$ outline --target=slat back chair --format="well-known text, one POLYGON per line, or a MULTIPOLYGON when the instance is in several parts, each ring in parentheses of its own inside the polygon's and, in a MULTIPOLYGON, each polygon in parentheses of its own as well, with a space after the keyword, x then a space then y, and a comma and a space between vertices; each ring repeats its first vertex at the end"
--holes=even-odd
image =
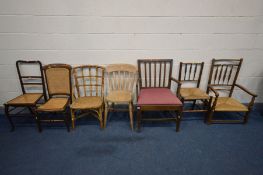
MULTIPOLYGON (((231 97, 233 93, 235 83, 236 83, 239 73, 243 60, 244 59, 213 59, 212 62, 209 76, 208 85, 213 87, 215 90, 220 91, 228 92, 229 97, 231 97)), ((209 92, 209 89, 207 89, 207 92, 209 92)))
POLYGON ((212 61, 209 78, 207 92, 212 92, 215 97, 213 100, 208 117, 208 123, 246 123, 248 120, 248 116, 254 104, 254 101, 257 95, 251 92, 242 86, 236 83, 241 67, 243 60, 242 58, 240 59, 213 59, 212 61), (217 120, 213 118, 214 112, 244 112, 245 114, 243 119, 239 119, 235 120, 235 119, 217 120), (234 98, 232 97, 233 93, 235 87, 237 87, 252 97, 250 103, 246 106, 234 98), (223 95, 218 92, 223 92, 229 95, 227 96, 223 95))
POLYGON ((208 102, 209 96, 204 91, 199 88, 203 71, 204 66, 204 62, 198 63, 186 63, 180 62, 179 70, 179 74, 178 78, 182 85, 187 84, 189 85, 186 87, 181 87, 179 90, 178 94, 180 97, 182 102, 188 101, 192 101, 193 103, 192 109, 184 109, 184 112, 206 112, 209 107, 209 100, 208 102), (197 100, 201 101, 204 104, 203 109, 195 109, 195 105, 197 100))
POLYGON ((106 127, 108 111, 110 110, 114 110, 114 108, 109 106, 108 102, 112 103, 112 104, 116 103, 127 104, 129 105, 130 125, 132 130, 133 130, 133 91, 136 84, 138 80, 138 76, 137 69, 135 66, 128 64, 111 64, 113 65, 108 65, 106 68, 107 81, 108 85, 108 94, 106 98, 105 99, 105 112, 104 123, 104 127, 106 127))
POLYGON ((180 62, 179 71, 179 78, 178 78, 180 82, 184 83, 185 82, 190 82, 195 84, 197 88, 199 88, 202 75, 204 64, 204 62, 198 63, 186 63, 180 62))
POLYGON ((38 107, 36 111, 36 115, 38 123, 39 132, 43 131, 42 130, 41 126, 41 122, 63 122, 67 125, 67 130, 70 131, 69 126, 70 116, 71 115, 67 114, 67 109, 68 105, 72 103, 72 97, 71 76, 71 66, 66 64, 48 64, 50 65, 45 65, 43 68, 49 97, 48 101, 44 104, 38 107), (40 119, 40 115, 38 114, 42 112, 62 113, 65 119, 40 119))
POLYGON ((140 59, 142 60, 138 60, 139 83, 140 88, 146 88, 159 87, 170 88, 171 86, 171 77, 172 73, 173 61, 172 59, 140 59))
POLYGON ((173 59, 141 59, 137 61, 138 66, 139 78, 139 89, 137 89, 137 96, 138 101, 137 104, 137 127, 139 131, 141 127, 141 121, 152 120, 152 121, 169 120, 176 121, 176 131, 179 131, 180 119, 182 108, 182 102, 178 99, 176 95, 171 92, 171 82, 173 81, 177 83, 180 89, 180 82, 172 77, 173 59), (142 111, 172 111, 177 114, 171 117, 167 118, 148 118, 142 119, 142 111))
MULTIPOLYGON (((33 110, 35 109, 37 104, 42 97, 44 97, 45 102, 47 99, 45 89, 44 78, 42 70, 42 63, 39 61, 31 61, 19 60, 17 61, 16 62, 16 67, 22 92, 23 94, 11 100, 4 104, 5 108, 5 113, 11 125, 11 130, 12 132, 15 128, 11 117, 10 112, 16 109, 16 107, 26 107, 32 113, 30 114, 34 114, 33 110), (37 68, 35 69, 37 70, 33 69, 39 73, 35 72, 26 73, 27 66, 31 67, 32 68, 37 68), (14 107, 14 108, 9 111, 9 107, 14 107), (34 75, 37 74, 39 75, 34 75)), ((21 112, 15 113, 18 114, 23 111, 19 111, 21 112)), ((15 116, 17 115, 13 115, 11 116, 15 116)))
MULTIPOLYGON (((78 110, 86 110, 93 111, 96 113, 95 117, 99 119, 100 123, 100 127, 103 128, 103 119, 102 115, 103 109, 104 85, 104 80, 105 68, 101 66, 93 65, 81 65, 83 66, 78 66, 73 68, 74 86, 74 93, 73 91, 74 97, 73 104, 71 105, 72 127, 73 128, 75 128, 75 120, 77 119, 75 116, 75 111, 78 110)), ((78 118, 82 117, 80 115, 78 118)))

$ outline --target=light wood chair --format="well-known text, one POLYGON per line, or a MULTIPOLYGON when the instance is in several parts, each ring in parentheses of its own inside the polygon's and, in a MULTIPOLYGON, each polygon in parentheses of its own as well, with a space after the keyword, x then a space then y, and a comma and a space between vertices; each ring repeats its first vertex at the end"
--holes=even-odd
POLYGON ((84 66, 80 66, 73 68, 74 85, 75 91, 76 93, 73 92, 73 102, 70 107, 71 108, 72 124, 72 128, 75 128, 75 120, 85 115, 79 115, 77 118, 75 115, 76 111, 89 112, 91 112, 91 114, 94 114, 93 112, 95 112, 94 116, 99 120, 100 124, 100 128, 103 128, 103 108, 104 86, 104 74, 105 68, 100 66, 92 65, 82 65, 84 66))
POLYGON ((70 119, 70 115, 68 111, 67 112, 67 108, 72 101, 71 98, 72 96, 71 91, 72 93, 71 84, 71 66, 66 64, 50 64, 43 67, 49 97, 48 101, 42 105, 39 106, 36 110, 36 114, 38 123, 39 131, 40 132, 42 131, 41 122, 63 122, 67 125, 67 130, 70 131, 69 125, 70 119), (55 115, 49 116, 47 120, 43 115, 41 116, 40 117, 40 113, 55 113, 55 114, 59 113, 63 115, 63 118, 55 118, 55 115))
POLYGON ((139 91, 137 99, 138 99, 137 106, 137 127, 139 132, 140 130, 142 121, 166 121, 168 120, 176 122, 176 131, 178 132, 179 130, 183 106, 181 102, 176 95, 171 90, 171 86, 172 82, 177 83, 179 89, 181 85, 181 83, 170 75, 172 75, 173 59, 143 59, 138 61, 139 79, 139 91), (142 118, 142 111, 167 111, 173 114, 169 117, 163 118, 142 118))
POLYGON ((131 129, 133 130, 133 90, 137 82, 137 69, 135 66, 128 64, 113 64, 106 67, 106 71, 108 86, 108 93, 106 97, 105 98, 105 112, 104 123, 104 127, 106 127, 108 112, 116 110, 115 108, 114 110, 114 104, 128 104, 129 108, 130 124, 131 129))
POLYGON ((209 78, 208 83, 207 93, 212 92, 215 96, 212 101, 207 121, 208 121, 208 124, 215 123, 247 123, 249 114, 254 104, 255 99, 257 95, 251 92, 242 86, 236 83, 243 60, 242 58, 240 59, 213 59, 212 61, 209 78), (245 113, 243 119, 224 119, 226 120, 220 119, 214 119, 214 112, 241 112, 245 113), (246 106, 240 102, 236 99, 232 97, 235 87, 237 87, 252 97, 248 105, 246 106), (222 92, 226 93, 227 96, 222 96, 222 92), (221 96, 220 94, 221 91, 221 96))
POLYGON ((19 79, 22 91, 23 94, 18 96, 15 98, 9 101, 4 104, 5 110, 5 114, 9 121, 11 126, 11 131, 14 131, 15 127, 13 121, 12 122, 12 117, 19 116, 26 116, 24 115, 18 115, 23 111, 20 111, 14 114, 9 113, 17 109, 15 108, 22 107, 28 109, 30 112, 34 117, 35 118, 34 114, 33 110, 34 111, 41 98, 44 98, 45 102, 47 100, 45 91, 44 78, 42 70, 42 63, 39 61, 31 61, 19 60, 17 61, 16 62, 16 66, 19 79), (38 70, 40 75, 26 75, 25 71, 22 67, 24 66, 32 66, 37 67, 38 70), (11 111, 9 108, 12 107, 11 111), (36 91, 41 91, 39 92, 36 91))
MULTIPOLYGON (((208 112, 209 108, 210 97, 206 92, 199 88, 203 70, 204 64, 204 62, 198 63, 186 63, 180 62, 179 73, 178 79, 181 83, 182 84, 180 89, 178 89, 179 91, 178 95, 184 105, 186 101, 187 102, 193 102, 192 109, 189 109, 184 106, 184 111, 182 112, 208 112), (202 103, 201 110, 200 108, 196 109, 195 107, 197 101, 201 101, 202 103), (182 86, 186 85, 186 87, 182 86)), ((198 107, 200 107, 199 104, 198 107)))

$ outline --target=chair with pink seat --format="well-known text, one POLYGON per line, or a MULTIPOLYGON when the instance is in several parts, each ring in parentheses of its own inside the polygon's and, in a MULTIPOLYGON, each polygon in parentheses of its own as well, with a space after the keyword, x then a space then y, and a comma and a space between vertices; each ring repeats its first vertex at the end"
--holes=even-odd
POLYGON ((178 98, 171 90, 171 86, 172 82, 177 83, 177 89, 179 89, 181 85, 180 82, 171 76, 172 75, 173 59, 143 59, 138 61, 139 83, 139 88, 140 92, 138 93, 137 100, 138 100, 137 105, 137 129, 140 130, 142 121, 159 121, 166 120, 164 121, 170 120, 176 122, 176 131, 179 131, 181 115, 183 108, 182 102, 178 98), (173 117, 149 118, 142 118, 142 111, 170 111, 173 117))

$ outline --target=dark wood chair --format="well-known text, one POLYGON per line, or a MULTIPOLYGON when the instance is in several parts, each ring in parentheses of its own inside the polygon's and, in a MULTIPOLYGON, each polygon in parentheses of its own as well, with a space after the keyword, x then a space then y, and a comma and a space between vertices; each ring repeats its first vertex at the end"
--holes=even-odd
POLYGON ((24 110, 15 113, 16 114, 12 114, 9 112, 13 111, 15 112, 16 108, 21 107, 25 109, 27 108, 34 117, 34 111, 38 102, 40 101, 40 99, 44 97, 44 100, 46 100, 46 96, 44 82, 44 78, 42 70, 42 65, 40 61, 30 61, 18 60, 16 63, 17 72, 19 78, 22 91, 23 94, 9 101, 4 104, 5 110, 5 114, 9 121, 11 126, 11 131, 14 131, 15 127, 13 121, 12 122, 12 117, 19 116, 26 116, 24 115, 20 115, 20 113, 24 110), (25 68, 26 67, 22 68, 24 66, 32 66, 36 67, 39 71, 39 75, 34 74, 34 75, 25 73, 25 68), (12 107, 11 111, 9 108, 12 107))
POLYGON ((178 95, 180 98, 183 104, 185 104, 185 102, 193 102, 192 109, 190 109, 184 108, 184 112, 207 112, 209 108, 209 101, 210 97, 206 92, 199 88, 203 70, 204 64, 204 62, 198 63, 186 63, 180 62, 179 74, 178 79, 181 83, 182 84, 180 89, 178 89, 178 95), (197 101, 201 101, 203 105, 202 104, 202 108, 195 109, 195 106, 197 101), (186 87, 182 87, 185 85, 186 83, 186 87))
POLYGON ((212 101, 207 121, 208 121, 208 124, 215 123, 247 123, 249 114, 254 104, 255 99, 257 95, 251 92, 242 86, 236 83, 243 60, 244 59, 213 59, 212 61, 207 89, 207 93, 212 92, 215 96, 212 101), (214 119, 214 112, 241 112, 245 113, 243 119, 224 119, 226 120, 220 119, 214 119), (232 97, 235 86, 252 97, 250 103, 246 106, 240 102, 236 99, 232 97), (222 96, 222 93, 227 94, 222 96))
POLYGON ((71 66, 66 64, 50 64, 43 67, 44 73, 45 73, 45 77, 49 98, 47 102, 39 106, 36 110, 36 116, 38 124, 39 132, 41 132, 42 131, 41 122, 63 122, 67 125, 67 130, 70 131, 69 124, 71 118, 68 109, 67 111, 68 107, 72 102, 72 98, 71 77, 71 66), (40 113, 45 113, 62 114, 64 119, 58 118, 55 117, 59 115, 51 115, 47 118, 45 118, 42 114, 40 117, 40 113))
POLYGON ((73 130, 75 127, 75 121, 79 118, 84 116, 86 115, 78 115, 77 118, 75 114, 77 111, 82 112, 89 113, 96 117, 99 120, 100 124, 100 128, 103 128, 103 114, 102 116, 103 111, 104 89, 104 74, 105 68, 100 66, 94 65, 84 65, 82 66, 74 67, 73 70, 74 83, 75 93, 73 91, 73 101, 70 107, 71 108, 72 126, 73 130))
POLYGON ((172 77, 172 73, 173 61, 172 59, 144 59, 142 60, 138 60, 139 82, 139 93, 137 92, 138 96, 137 109, 137 127, 139 131, 141 127, 141 121, 149 121, 147 120, 154 121, 171 120, 176 122, 176 131, 179 131, 181 116, 183 106, 181 102, 177 97, 170 89, 172 82, 176 82, 180 88, 180 82, 172 77), (172 117, 162 118, 142 118, 142 111, 167 111, 172 112, 172 117))

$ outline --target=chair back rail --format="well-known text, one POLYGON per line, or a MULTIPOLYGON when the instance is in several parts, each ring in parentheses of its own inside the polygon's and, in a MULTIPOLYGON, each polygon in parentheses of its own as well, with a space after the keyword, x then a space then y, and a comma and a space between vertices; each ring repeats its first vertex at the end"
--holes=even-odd
POLYGON ((213 86, 215 90, 228 91, 229 91, 229 97, 231 97, 233 92, 234 86, 237 80, 240 70, 243 61, 242 57, 241 59, 213 59, 212 62, 209 76, 208 85, 213 86))
POLYGON ((104 76, 105 68, 101 66, 93 65, 81 65, 83 66, 78 66, 73 68, 74 85, 73 87, 75 88, 77 95, 77 97, 90 96, 99 96, 103 97, 104 91, 104 76))
POLYGON ((20 83, 23 94, 27 93, 27 89, 32 88, 30 89, 38 88, 36 87, 41 88, 45 100, 47 99, 46 94, 45 86, 44 77, 42 69, 42 63, 39 61, 31 61, 20 60, 16 61, 16 67, 20 83), (24 65, 33 65, 38 67, 40 74, 40 76, 32 75, 25 75, 21 69, 23 69, 20 67, 24 65))
POLYGON ((172 72, 173 60, 171 59, 141 59, 137 61, 138 65, 139 79, 139 84, 140 88, 160 87, 170 88, 171 84, 171 76, 172 72))
POLYGON ((137 69, 135 66, 128 64, 111 64, 113 65, 108 65, 106 68, 107 79, 108 84, 108 88, 109 92, 114 91, 127 91, 132 92, 136 83, 137 83, 137 69))
POLYGON ((199 87, 202 75, 204 64, 204 62, 198 63, 186 63, 180 62, 179 73, 179 81, 184 82, 192 82, 196 84, 196 87, 199 87))

